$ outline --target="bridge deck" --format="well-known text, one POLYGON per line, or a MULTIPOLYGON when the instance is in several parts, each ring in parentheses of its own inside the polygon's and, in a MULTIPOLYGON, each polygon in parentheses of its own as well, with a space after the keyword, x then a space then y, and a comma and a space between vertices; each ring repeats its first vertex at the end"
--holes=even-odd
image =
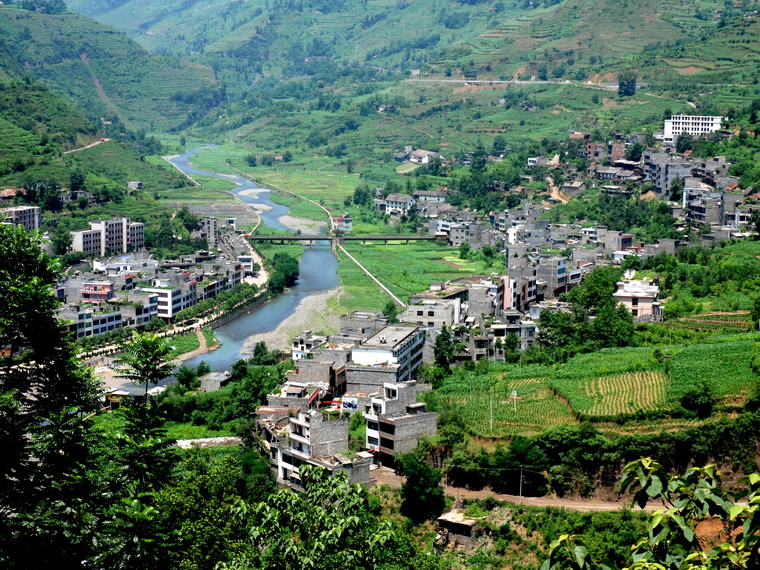
POLYGON ((254 235, 248 236, 251 240, 266 241, 331 241, 335 240, 344 241, 433 241, 438 239, 434 236, 410 235, 386 235, 342 236, 318 235, 254 235))

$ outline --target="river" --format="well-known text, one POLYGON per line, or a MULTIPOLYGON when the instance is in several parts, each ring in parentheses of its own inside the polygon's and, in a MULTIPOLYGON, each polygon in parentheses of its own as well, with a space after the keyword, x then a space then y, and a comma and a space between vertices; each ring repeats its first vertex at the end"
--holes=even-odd
MULTIPOLYGON (((221 347, 209 353, 195 357, 185 362, 188 367, 195 367, 203 360, 215 371, 229 370, 233 363, 246 356, 240 353, 246 339, 252 335, 274 331, 296 308, 303 299, 316 293, 332 289, 338 286, 337 263, 329 242, 317 242, 313 245, 305 247, 305 252, 300 261, 300 275, 296 285, 257 309, 215 330, 215 334, 221 343, 221 347)), ((289 208, 272 202, 269 196, 270 190, 258 186, 241 176, 216 173, 198 170, 191 165, 190 160, 199 151, 208 146, 190 150, 181 155, 169 160, 181 171, 191 176, 199 175, 223 178, 233 181, 236 185, 232 192, 248 203, 260 204, 271 208, 260 213, 265 224, 271 228, 293 230, 281 223, 281 217, 289 213, 289 208), (240 194, 247 190, 259 190, 253 195, 240 194)))

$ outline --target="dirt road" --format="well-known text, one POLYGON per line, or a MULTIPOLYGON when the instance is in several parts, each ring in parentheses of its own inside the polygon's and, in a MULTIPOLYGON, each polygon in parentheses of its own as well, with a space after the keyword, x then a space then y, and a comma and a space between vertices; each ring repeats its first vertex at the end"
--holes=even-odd
POLYGON ((91 148, 98 145, 112 140, 108 138, 103 138, 82 147, 81 147, 63 152, 63 154, 68 154, 81 151, 87 149, 91 148))
MULTIPOLYGON (((565 499, 546 497, 521 497, 513 495, 495 493, 488 489, 476 490, 450 486, 444 486, 446 494, 459 499, 467 498, 474 499, 483 499, 490 497, 514 504, 520 504, 539 507, 559 507, 582 512, 591 512, 614 511, 630 508, 630 503, 610 501, 565 499)), ((386 467, 381 467, 370 472, 372 479, 378 484, 385 484, 395 488, 400 488, 404 478, 399 476, 393 470, 386 467)), ((643 509, 648 512, 664 508, 661 504, 650 503, 643 509)), ((642 510, 637 507, 633 507, 632 510, 642 510)))

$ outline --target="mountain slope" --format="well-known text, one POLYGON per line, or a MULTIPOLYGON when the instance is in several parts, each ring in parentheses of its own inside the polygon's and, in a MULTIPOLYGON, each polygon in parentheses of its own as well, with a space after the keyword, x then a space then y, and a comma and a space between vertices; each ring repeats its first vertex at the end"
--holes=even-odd
POLYGON ((18 76, 22 71, 68 97, 79 105, 92 118, 116 118, 130 128, 168 130, 187 123, 189 117, 217 103, 221 95, 212 70, 204 65, 150 55, 123 34, 76 14, 46 14, 25 10, 12 6, 0 6, 0 35, 4 40, 4 48, 0 53, 0 69, 8 76, 18 76))

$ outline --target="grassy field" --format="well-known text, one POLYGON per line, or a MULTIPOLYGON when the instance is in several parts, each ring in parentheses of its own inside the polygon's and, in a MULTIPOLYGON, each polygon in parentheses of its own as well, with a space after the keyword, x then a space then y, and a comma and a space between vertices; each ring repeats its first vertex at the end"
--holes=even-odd
POLYGON ((321 208, 306 200, 282 192, 272 191, 269 196, 272 201, 278 204, 284 205, 290 208, 290 215, 301 218, 320 221, 326 221, 327 215, 321 208))
MULTIPOLYGON (((432 282, 452 280, 461 277, 470 277, 475 269, 490 275, 491 270, 482 263, 478 268, 470 262, 457 259, 457 250, 449 247, 427 242, 413 242, 407 245, 401 244, 380 245, 351 242, 343 246, 349 252, 395 294, 404 301, 411 295, 426 290, 432 282)), ((350 275, 343 275, 340 282, 346 286, 357 286, 350 275)))
POLYGON ((337 214, 342 212, 343 204, 346 197, 353 194, 356 187, 360 184, 359 175, 326 170, 306 170, 302 167, 283 165, 278 165, 276 169, 264 167, 241 169, 263 184, 289 191, 311 199, 328 208, 333 213, 337 214))
POLYGON ((344 314, 356 310, 382 310, 390 299, 355 263, 338 251, 337 254, 339 262, 338 267, 338 275, 343 291, 340 297, 331 301, 333 311, 337 314, 344 314))
POLYGON ((576 423, 581 420, 591 421, 603 433, 626 435, 663 430, 671 431, 693 427, 722 418, 757 385, 758 379, 749 366, 752 350, 759 337, 757 333, 712 337, 699 344, 659 347, 665 358, 658 360, 652 347, 609 349, 576 356, 566 363, 550 366, 485 363, 478 363, 475 370, 457 369, 444 380, 442 387, 426 395, 425 399, 433 406, 458 410, 474 436, 486 439, 499 439, 539 433, 544 428, 564 423, 576 423), (698 389, 704 382, 720 405, 711 417, 700 419, 668 414, 679 409, 682 396, 690 390, 698 389), (513 390, 517 392, 517 399, 510 398, 513 390))

